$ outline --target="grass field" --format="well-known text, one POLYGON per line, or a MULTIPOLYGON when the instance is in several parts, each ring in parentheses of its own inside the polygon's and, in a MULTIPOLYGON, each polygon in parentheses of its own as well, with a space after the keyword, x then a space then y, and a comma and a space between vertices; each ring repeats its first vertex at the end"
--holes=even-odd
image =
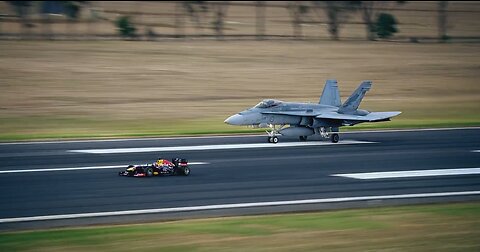
MULTIPOLYGON (((166 40, 154 42, 135 41, 0 41, 0 141, 55 138, 119 137, 207 134, 225 134, 263 131, 225 125, 222 121, 230 115, 254 105, 264 98, 276 98, 281 100, 318 102, 326 78, 334 78, 339 81, 342 97, 344 101, 362 80, 373 80, 374 86, 360 106, 364 109, 379 111, 403 111, 392 122, 358 125, 350 129, 380 128, 480 126, 480 87, 478 80, 480 69, 480 43, 446 43, 362 42, 365 31, 358 11, 348 19, 355 24, 344 24, 341 29, 341 41, 224 41, 166 40)), ((436 2, 409 2, 405 4, 380 3, 379 7, 389 7, 399 20, 399 37, 423 36, 436 37, 436 2)), ((175 2, 93 2, 94 6, 106 11, 131 11, 169 14, 164 17, 157 15, 143 15, 134 18, 136 22, 155 24, 155 31, 160 34, 172 34, 174 21, 170 14, 175 11, 175 2)), ((449 35, 456 37, 480 36, 478 19, 479 2, 450 2, 448 8, 449 35)), ((226 21, 226 34, 255 34, 253 6, 230 6, 226 21)), ((290 17, 285 7, 268 7, 266 14, 267 34, 292 35, 290 17)), ((307 37, 328 38, 325 24, 309 24, 301 28, 307 37)), ((58 23, 51 29, 59 33, 80 33, 88 31, 81 22, 72 26, 58 23)), ((113 34, 116 30, 111 21, 92 26, 96 32, 113 34)), ((186 34, 211 33, 208 27, 199 32, 192 21, 185 20, 186 34)), ((1 29, 6 32, 20 32, 19 24, 3 21, 1 29)), ((0 2, 0 12, 14 14, 7 2, 0 2)), ((326 21, 325 12, 320 12, 309 18, 326 21)), ((81 18, 88 18, 88 10, 84 7, 81 18)), ((113 20, 116 14, 105 12, 107 18, 113 20)), ((42 32, 41 26, 35 26, 33 33, 42 32)))
POLYGON ((478 251, 480 247, 480 202, 468 203, 376 208, 357 210, 348 210, 276 215, 218 218, 164 222, 147 224, 69 228, 33 231, 0 233, 0 251, 7 251, 353 251, 478 251))
POLYGON ((480 44, 422 44, 375 42, 231 41, 146 42, 100 41, 93 42, 1 41, 0 46, 0 140, 14 140, 38 138, 136 136, 247 132, 252 132, 246 128, 224 125, 223 120, 230 115, 254 105, 263 98, 276 98, 281 100, 317 102, 326 78, 336 78, 339 82, 342 99, 346 99, 362 80, 370 79, 375 84, 362 103, 361 108, 376 111, 398 110, 404 112, 391 122, 372 124, 366 127, 439 127, 480 125, 480 86, 478 82, 480 63, 480 44))

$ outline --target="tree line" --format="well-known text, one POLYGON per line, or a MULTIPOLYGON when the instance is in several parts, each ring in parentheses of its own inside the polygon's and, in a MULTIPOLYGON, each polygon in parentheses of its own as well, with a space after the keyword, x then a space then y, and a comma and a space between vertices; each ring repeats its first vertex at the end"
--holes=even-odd
MULTIPOLYGON (((398 22, 395 16, 387 11, 393 7, 408 4, 406 1, 289 1, 283 5, 274 7, 282 7, 286 9, 290 17, 294 38, 299 39, 303 37, 302 24, 319 23, 318 19, 326 16, 327 30, 331 40, 339 40, 342 27, 346 25, 353 14, 360 14, 365 28, 366 40, 388 39, 398 32, 398 22)), ((208 22, 218 40, 224 39, 225 20, 229 6, 239 3, 225 1, 177 1, 174 16, 175 37, 185 36, 184 31, 185 16, 193 23, 197 30, 203 30, 202 23, 208 22)), ((44 1, 42 7, 42 14, 50 11, 63 12, 70 22, 74 23, 79 17, 80 10, 89 5, 90 1, 44 1)), ((272 6, 270 2, 264 1, 255 1, 253 5, 255 10, 256 39, 265 39, 265 25, 266 13, 265 8, 272 6)), ((139 36, 139 32, 134 23, 131 15, 120 15, 114 22, 120 36, 131 39, 139 36)), ((447 29, 447 1, 437 1, 438 8, 438 37, 440 41, 448 40, 447 29)), ((28 27, 28 17, 33 1, 7 1, 13 9, 20 20, 23 27, 28 27)), ((147 29, 146 35, 152 37, 158 35, 151 29, 147 29)))

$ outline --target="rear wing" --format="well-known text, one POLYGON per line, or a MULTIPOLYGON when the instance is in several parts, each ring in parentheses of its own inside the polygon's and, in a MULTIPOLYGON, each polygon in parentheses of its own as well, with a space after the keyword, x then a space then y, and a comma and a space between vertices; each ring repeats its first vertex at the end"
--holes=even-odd
POLYGON ((189 160, 182 158, 180 158, 176 157, 178 158, 173 158, 172 161, 173 164, 178 167, 180 165, 178 164, 183 165, 187 165, 188 161, 189 160))

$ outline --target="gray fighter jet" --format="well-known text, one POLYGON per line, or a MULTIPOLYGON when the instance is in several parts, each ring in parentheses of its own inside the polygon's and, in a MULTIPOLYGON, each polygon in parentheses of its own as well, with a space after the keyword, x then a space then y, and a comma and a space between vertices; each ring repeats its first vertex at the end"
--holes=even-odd
POLYGON ((330 138, 333 143, 339 142, 339 127, 344 126, 351 126, 365 122, 375 122, 390 121, 390 118, 398 115, 402 112, 371 112, 364 110, 358 108, 363 98, 372 85, 372 81, 363 81, 360 85, 346 101, 342 105, 339 93, 338 85, 336 80, 327 80, 318 104, 285 102, 273 99, 267 99, 262 101, 255 106, 251 108, 231 116, 225 120, 225 124, 236 125, 251 126, 255 128, 271 128, 267 131, 269 143, 278 143, 278 136, 297 137, 302 141, 306 141, 308 136, 315 135, 319 135, 325 138, 330 138))

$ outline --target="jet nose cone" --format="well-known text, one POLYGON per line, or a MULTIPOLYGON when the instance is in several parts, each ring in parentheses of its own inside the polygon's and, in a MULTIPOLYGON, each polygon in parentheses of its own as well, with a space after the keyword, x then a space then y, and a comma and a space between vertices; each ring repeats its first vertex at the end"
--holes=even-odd
POLYGON ((234 115, 233 115, 227 118, 224 122, 231 125, 240 125, 242 121, 242 116, 240 114, 236 114, 234 115))

